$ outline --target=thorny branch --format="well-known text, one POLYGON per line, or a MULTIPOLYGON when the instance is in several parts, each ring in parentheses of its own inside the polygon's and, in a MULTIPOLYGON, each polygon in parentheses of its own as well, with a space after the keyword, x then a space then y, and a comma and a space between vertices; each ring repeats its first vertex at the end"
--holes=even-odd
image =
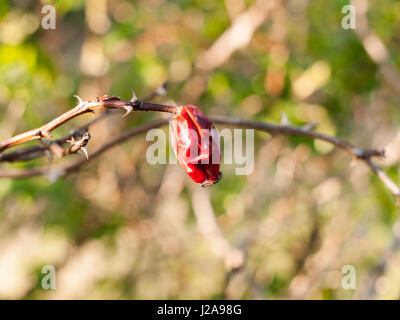
MULTIPOLYGON (((84 136, 88 131, 91 126, 113 114, 111 109, 106 109, 102 114, 96 117, 81 127, 74 130, 68 135, 62 138, 51 141, 42 140, 43 143, 39 146, 34 146, 7 153, 2 153, 0 150, 0 162, 12 162, 27 161, 41 157, 49 152, 53 153, 60 157, 74 153, 80 150, 79 148, 70 148, 70 150, 62 150, 62 146, 69 141, 74 141, 77 146, 77 141, 84 139, 84 136)), ((167 87, 167 82, 164 82, 161 86, 152 92, 143 99, 145 101, 151 100, 159 96, 165 96, 167 87)), ((136 96, 133 92, 133 96, 132 100, 136 100, 138 101, 136 96)), ((85 146, 90 138, 90 134, 85 145, 82 145, 81 148, 85 146)), ((85 154, 87 157, 87 153, 85 150, 85 154)))
MULTIPOLYGON (((349 153, 354 159, 363 161, 395 196, 400 200, 400 187, 385 173, 386 172, 371 161, 373 157, 384 158, 384 150, 368 149, 361 149, 344 140, 317 132, 313 131, 313 125, 298 127, 285 124, 281 125, 255 121, 249 121, 225 117, 210 117, 211 121, 217 124, 231 125, 244 128, 250 128, 266 132, 273 135, 281 134, 291 136, 302 136, 327 142, 349 153)), ((101 101, 97 99, 85 103, 80 98, 78 106, 74 108, 41 127, 18 135, 0 144, 1 151, 26 141, 43 138, 45 131, 48 137, 51 130, 79 115, 93 110, 106 109, 125 109, 127 113, 136 110, 147 110, 175 113, 180 107, 142 102, 134 95, 133 99, 125 101, 119 100, 101 101)), ((87 142, 90 136, 84 137, 85 133, 90 125, 106 115, 103 114, 86 125, 66 137, 50 142, 44 143, 40 146, 24 148, 10 153, 0 154, 0 161, 16 161, 29 160, 42 156, 50 145, 58 145, 62 150, 57 152, 62 156, 73 153, 82 148, 82 140, 87 142), (59 146, 68 141, 73 142, 66 151, 59 146)), ((0 171, 0 178, 23 178, 44 175, 54 178, 78 170, 86 163, 88 159, 81 159, 62 168, 48 168, 28 169, 13 171, 0 171)), ((153 128, 159 127, 168 123, 167 118, 148 123, 125 132, 111 140, 91 154, 90 160, 95 158, 112 147, 123 142, 132 137, 153 128)))
POLYGON ((156 128, 168 123, 168 120, 162 119, 163 120, 154 121, 137 127, 127 131, 106 143, 98 149, 91 154, 89 159, 81 159, 74 162, 66 166, 59 168, 45 168, 31 169, 11 171, 0 171, 0 178, 24 178, 43 175, 47 175, 51 178, 56 178, 78 170, 79 169, 90 160, 92 160, 96 158, 104 152, 116 145, 117 145, 127 140, 132 137, 145 132, 153 128, 156 128))
POLYGON ((79 102, 77 106, 61 115, 44 125, 40 127, 15 136, 1 143, 0 144, 0 153, 9 148, 28 141, 45 138, 50 139, 52 138, 51 131, 52 131, 63 124, 76 117, 89 112, 94 112, 98 110, 113 109, 120 109, 125 111, 124 117, 134 110, 147 111, 154 111, 174 113, 178 110, 176 106, 160 105, 142 101, 138 99, 134 92, 131 100, 121 100, 116 97, 110 97, 102 99, 97 98, 89 101, 84 101, 78 96, 76 96, 79 102))

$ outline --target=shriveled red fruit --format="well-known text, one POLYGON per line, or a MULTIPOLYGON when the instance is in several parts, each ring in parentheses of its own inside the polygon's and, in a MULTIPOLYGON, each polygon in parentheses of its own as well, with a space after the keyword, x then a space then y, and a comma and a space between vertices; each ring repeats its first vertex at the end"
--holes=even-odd
POLYGON ((219 181, 222 175, 219 170, 221 155, 220 144, 218 132, 210 121, 197 106, 189 105, 182 108, 179 114, 172 117, 170 126, 171 134, 172 146, 179 162, 187 173, 196 183, 200 183, 203 187, 214 184, 219 181))

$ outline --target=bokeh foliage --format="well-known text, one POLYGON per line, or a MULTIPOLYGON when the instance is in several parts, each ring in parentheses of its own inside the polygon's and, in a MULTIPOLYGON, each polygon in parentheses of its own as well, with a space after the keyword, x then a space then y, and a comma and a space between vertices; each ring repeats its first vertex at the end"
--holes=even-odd
MULTIPOLYGON (((398 298, 400 290, 400 256, 396 249, 389 258, 385 253, 391 249, 398 212, 394 197, 362 163, 352 163, 349 155, 326 144, 304 138, 271 137, 256 132, 254 172, 248 176, 235 175, 235 165, 222 165, 224 179, 206 191, 194 186, 178 165, 149 165, 144 158, 148 144, 142 135, 114 148, 73 175, 53 181, 49 177, 0 181, 0 298, 124 298, 137 299, 160 298, 244 298, 248 299, 303 298, 329 299, 352 298, 398 298), (199 228, 199 215, 211 209, 222 232, 215 238, 230 247, 227 254, 199 228), (357 269, 357 290, 345 290, 340 287, 341 268, 349 263, 357 269), (41 289, 41 268, 49 263, 57 269, 57 290, 41 289), (229 271, 237 249, 246 254, 242 267, 234 272, 229 271), (382 262, 386 267, 375 282, 374 277, 382 262)), ((250 0, 138 0, 42 1, 14 0, 0 2, 0 139, 39 126, 75 105, 73 93, 88 99, 105 94, 129 98, 133 87, 140 98, 167 80, 170 84, 165 102, 199 105, 207 114, 231 116, 280 123, 283 112, 295 126, 317 120, 319 131, 345 139, 365 148, 386 147, 388 158, 384 164, 395 181, 399 180, 399 94, 392 89, 379 72, 379 65, 370 58, 356 33, 341 28, 342 8, 349 1, 303 0, 282 1, 263 25, 256 30, 249 44, 234 53, 227 62, 210 71, 200 70, 198 60, 239 15, 255 3, 250 0), (47 4, 55 5, 57 15, 56 30, 43 30, 41 8, 47 4)), ((399 49, 400 4, 394 0, 371 0, 367 16, 371 28, 384 43, 395 66, 400 68, 399 49)), ((119 132, 157 118, 158 114, 137 112, 122 120, 116 115, 92 128, 89 153, 119 132)), ((67 159, 56 159, 50 164, 47 158, 13 165, 2 164, 2 169, 57 165, 71 161, 81 156, 75 154, 67 159)), ((63 136, 92 117, 85 115, 54 131, 55 138, 63 136)))

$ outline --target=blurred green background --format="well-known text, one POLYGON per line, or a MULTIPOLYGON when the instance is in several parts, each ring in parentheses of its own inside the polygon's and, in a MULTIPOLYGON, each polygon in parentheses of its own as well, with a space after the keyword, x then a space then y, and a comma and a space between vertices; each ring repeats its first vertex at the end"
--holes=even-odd
MULTIPOLYGON (((289 299, 400 298, 400 225, 395 198, 363 163, 353 162, 349 155, 326 144, 304 138, 272 137, 256 132, 255 169, 250 176, 236 176, 233 165, 222 165, 223 179, 215 186, 203 190, 193 183, 178 165, 149 165, 144 155, 149 144, 142 134, 112 149, 73 174, 53 182, 47 177, 17 180, 0 179, 0 298, 15 299, 109 298, 114 299, 289 299), (56 290, 44 290, 41 285, 43 265, 53 265, 56 269, 56 290), (356 289, 342 289, 342 267, 351 264, 356 268, 356 289)), ((37 1, 0 1, 0 140, 41 125, 76 105, 74 93, 87 100, 107 93, 130 99, 132 87, 141 98, 168 80, 168 95, 157 102, 198 105, 206 114, 230 116, 279 123, 283 112, 295 126, 317 120, 318 131, 337 136, 365 148, 385 147, 387 157, 382 164, 394 180, 399 182, 400 139, 399 78, 400 56, 400 2, 393 0, 352 1, 357 11, 357 30, 342 29, 342 7, 350 1, 302 0, 141 0, 37 1), (55 5, 57 17, 55 30, 42 29, 42 7, 47 4, 55 5), (234 29, 234 38, 223 38, 224 31, 234 29)), ((121 131, 163 116, 159 114, 135 112, 123 119, 117 114, 92 127, 88 154, 121 131)), ((1 169, 59 165, 80 159, 80 154, 49 162, 46 158, 18 164, 1 163, 1 169)), ((84 115, 55 130, 54 138, 62 137, 94 116, 84 115)))

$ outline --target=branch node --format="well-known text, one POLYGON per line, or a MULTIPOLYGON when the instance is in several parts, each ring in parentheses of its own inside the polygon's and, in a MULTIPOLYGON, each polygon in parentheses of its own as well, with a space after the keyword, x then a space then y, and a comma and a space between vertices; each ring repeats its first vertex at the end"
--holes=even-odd
POLYGON ((83 147, 82 146, 78 152, 82 153, 80 152, 82 151, 86 157, 87 161, 89 158, 89 156, 88 151, 86 146, 83 147))

